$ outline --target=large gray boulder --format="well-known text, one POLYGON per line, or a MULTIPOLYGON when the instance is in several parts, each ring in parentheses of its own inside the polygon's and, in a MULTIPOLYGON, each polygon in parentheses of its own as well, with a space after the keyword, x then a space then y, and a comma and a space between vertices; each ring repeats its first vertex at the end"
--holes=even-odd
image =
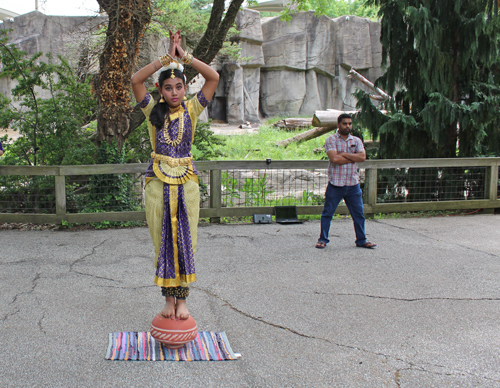
POLYGON ((371 20, 354 16, 343 16, 332 20, 333 27, 336 46, 335 60, 337 64, 345 63, 357 69, 367 69, 373 67, 372 56, 372 44, 370 30, 371 20))
POLYGON ((241 124, 245 122, 255 123, 261 121, 259 112, 260 106, 259 98, 260 92, 260 67, 264 65, 264 56, 262 48, 263 39, 260 16, 259 12, 243 8, 238 14, 236 20, 236 26, 240 33, 232 39, 239 43, 241 60, 237 63, 229 62, 223 63, 219 71, 221 77, 213 101, 211 109, 214 118, 224 120, 231 124, 241 124))
MULTIPOLYGON (((59 54, 72 64, 76 65, 84 53, 84 48, 93 37, 92 31, 101 23, 106 21, 108 17, 102 16, 93 17, 85 16, 50 16, 36 11, 5 19, 0 24, 0 28, 8 31, 7 35, 10 44, 15 44, 17 48, 31 56, 39 52, 52 54, 53 62, 58 62, 59 54)), ((0 85, 0 93, 11 98, 11 89, 15 86, 10 79, 4 78, 0 85)), ((41 98, 49 98, 51 93, 37 89, 41 98)), ((39 60, 47 62, 48 58, 43 54, 39 60)))
POLYGON ((315 110, 336 109, 352 109, 357 102, 351 97, 356 88, 366 88, 361 83, 347 79, 348 68, 352 67, 362 74, 373 80, 381 75, 380 64, 381 60, 380 29, 379 24, 368 19, 352 16, 344 16, 334 19, 324 16, 316 17, 313 12, 302 12, 293 16, 290 22, 281 21, 278 17, 265 19, 262 24, 264 64, 261 68, 261 93, 260 97, 261 113, 265 116, 283 116, 312 115, 315 110))

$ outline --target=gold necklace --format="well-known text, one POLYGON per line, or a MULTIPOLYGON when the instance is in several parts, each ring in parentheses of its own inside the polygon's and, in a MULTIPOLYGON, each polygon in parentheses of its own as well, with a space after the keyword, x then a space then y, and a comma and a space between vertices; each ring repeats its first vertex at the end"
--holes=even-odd
POLYGON ((175 147, 181 143, 183 135, 184 125, 184 111, 181 105, 178 108, 173 110, 169 108, 169 112, 166 116, 164 123, 164 130, 163 128, 165 142, 170 145, 175 147), (179 112, 179 127, 178 132, 176 137, 173 141, 168 133, 168 129, 170 122, 170 113, 176 113, 179 112))

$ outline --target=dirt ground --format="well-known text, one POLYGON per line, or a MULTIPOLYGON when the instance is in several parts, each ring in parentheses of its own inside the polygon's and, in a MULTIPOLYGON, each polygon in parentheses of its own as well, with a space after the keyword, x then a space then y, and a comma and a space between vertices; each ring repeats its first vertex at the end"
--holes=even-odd
POLYGON ((0 137, 3 137, 6 133, 9 137, 10 138, 16 139, 20 136, 18 132, 10 129, 6 129, 0 128, 0 137))
POLYGON ((249 133, 254 134, 258 132, 258 124, 246 126, 247 125, 240 125, 218 124, 212 124, 210 130, 216 135, 239 135, 249 133))

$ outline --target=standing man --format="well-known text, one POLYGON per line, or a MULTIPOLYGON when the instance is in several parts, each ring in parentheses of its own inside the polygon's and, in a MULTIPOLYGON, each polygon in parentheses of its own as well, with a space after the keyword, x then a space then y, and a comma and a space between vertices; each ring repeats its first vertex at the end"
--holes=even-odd
POLYGON ((1 142, 0 143, 0 156, 2 156, 4 152, 1 142))
POLYGON ((357 163, 362 162, 366 159, 366 155, 363 144, 360 138, 351 135, 352 127, 352 117, 348 114, 343 113, 337 119, 338 125, 338 129, 336 133, 328 138, 325 143, 325 149, 329 158, 328 176, 329 180, 325 195, 325 204, 321 216, 321 229, 320 236, 316 245, 317 249, 324 249, 329 241, 329 232, 332 218, 338 205, 343 198, 353 220, 356 237, 355 245, 359 247, 372 249, 377 245, 367 241, 365 233, 365 220, 363 207, 362 194, 359 183, 358 167, 357 163))

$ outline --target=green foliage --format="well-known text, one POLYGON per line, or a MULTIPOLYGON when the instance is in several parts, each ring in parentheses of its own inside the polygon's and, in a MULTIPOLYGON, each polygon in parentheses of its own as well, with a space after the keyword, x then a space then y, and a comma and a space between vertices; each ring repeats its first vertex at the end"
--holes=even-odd
POLYGON ((0 94, 0 127, 9 128, 19 131, 21 137, 9 146, 9 151, 0 164, 37 165, 90 164, 96 149, 90 140, 88 134, 81 128, 94 117, 97 106, 91 91, 90 79, 79 82, 70 65, 64 58, 58 57, 59 63, 54 63, 52 56, 48 53, 43 63, 40 52, 27 59, 25 53, 19 50, 13 45, 7 45, 6 31, 0 31, 0 60, 3 66, 0 78, 9 77, 18 84, 12 89, 12 101, 0 94), (41 93, 48 98, 40 98, 41 93))
POLYGON ((367 4, 380 7, 383 54, 383 64, 387 66, 385 75, 376 81, 376 85, 395 97, 384 103, 383 107, 389 111, 388 115, 381 114, 372 104, 366 93, 358 91, 356 95, 361 112, 357 119, 370 130, 373 137, 380 139, 380 158, 414 158, 495 155, 500 155, 499 107, 500 103, 498 42, 500 36, 499 19, 495 0, 479 0, 472 2, 465 0, 368 0, 367 4))
POLYGON ((302 196, 300 205, 320 205, 324 204, 325 200, 324 195, 322 194, 320 195, 310 191, 304 190, 302 196))
MULTIPOLYGON (((315 11, 316 15, 325 15, 331 18, 334 18, 345 15, 353 15, 361 17, 366 17, 375 20, 377 19, 378 7, 376 6, 367 4, 366 0, 301 0, 294 2, 297 6, 297 11, 308 11, 312 10, 315 11)), ((286 20, 290 20, 292 15, 291 11, 287 9, 283 12, 282 19, 286 20)))
MULTIPOLYGON (((265 124, 260 126, 258 133, 241 135, 233 135, 225 137, 225 144, 217 147, 221 154, 218 160, 236 160, 240 159, 251 160, 265 160, 269 158, 273 160, 297 160, 301 159, 305 160, 322 159, 326 158, 325 152, 314 153, 313 150, 324 146, 326 138, 333 134, 332 132, 306 142, 300 143, 291 143, 285 148, 276 146, 276 141, 287 139, 299 133, 279 130, 271 125, 265 124)), ((270 120, 274 122, 279 120, 270 120)))
POLYGON ((148 163, 151 158, 152 149, 147 126, 147 122, 145 121, 132 132, 126 140, 123 147, 125 154, 125 163, 148 163))
POLYGON ((273 179, 272 175, 269 180, 267 173, 254 178, 247 177, 240 180, 236 179, 237 171, 222 171, 222 188, 223 206, 230 206, 228 207, 240 206, 244 202, 246 206, 269 206, 292 205, 318 205, 324 203, 324 195, 314 193, 314 191, 304 190, 301 197, 297 198, 293 195, 287 195, 283 197, 275 198, 276 197, 267 198, 276 191, 270 189, 272 185, 269 181, 273 179))
MULTIPOLYGON (((123 211, 136 210, 139 205, 136 200, 133 192, 134 182, 130 174, 97 174, 91 176, 87 188, 83 202, 84 206, 81 212, 118 211, 123 211)), ((110 144, 103 142, 98 150, 97 157, 97 164, 121 164, 125 162, 125 153, 123 149, 120 151, 115 143, 110 144)))
POLYGON ((210 126, 211 120, 209 122, 205 123, 198 121, 195 132, 195 136, 193 142, 192 153, 195 160, 208 160, 215 159, 223 154, 221 152, 217 146, 223 146, 225 143, 225 139, 219 136, 214 135, 214 133, 210 130, 210 126))
POLYGON ((233 207, 235 204, 235 199, 240 199, 240 194, 238 190, 238 180, 234 178, 235 177, 226 171, 222 171, 222 177, 221 182, 223 190, 223 195, 226 199, 226 205, 233 207))
MULTIPOLYGON (((212 2, 207 0, 156 0, 154 11, 154 22, 150 27, 152 32, 160 36, 168 37, 169 30, 175 30, 180 29, 185 37, 187 47, 193 48, 197 46, 207 27, 211 14, 212 6, 212 2)), ((240 59, 240 48, 236 43, 231 41, 231 38, 238 35, 236 28, 232 27, 228 32, 222 48, 218 54, 222 56, 227 60, 236 61, 240 59)))
POLYGON ((55 213, 55 180, 53 176, 28 176, 6 175, 0 175, 0 200, 2 213, 32 213, 51 214, 55 213))
MULTIPOLYGON (((67 184, 68 210, 83 213, 94 213, 116 211, 130 211, 141 210, 140 202, 137 199, 136 187, 132 174, 97 174, 89 177, 88 180, 70 183, 67 184)), ((110 144, 103 142, 98 150, 96 164, 121 164, 125 163, 125 151, 123 146, 121 150, 119 150, 116 143, 110 144)), ((118 226, 124 226, 122 222, 102 221, 104 222, 92 223, 95 228, 104 228, 118 226)), ((137 190, 141 190, 139 186, 137 190)))
POLYGON ((243 185, 240 190, 245 193, 245 197, 246 203, 250 206, 260 206, 264 204, 267 196, 275 191, 268 189, 267 175, 266 173, 261 176, 257 178, 245 178, 243 185))

